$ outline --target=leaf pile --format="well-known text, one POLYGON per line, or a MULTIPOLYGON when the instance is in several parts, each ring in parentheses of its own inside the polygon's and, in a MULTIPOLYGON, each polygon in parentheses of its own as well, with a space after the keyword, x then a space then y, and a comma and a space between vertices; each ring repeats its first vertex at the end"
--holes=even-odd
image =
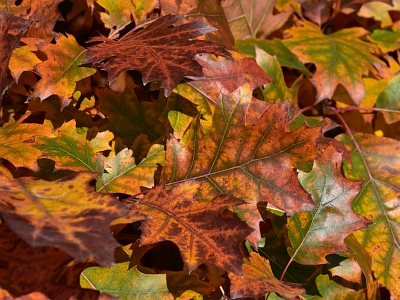
POLYGON ((400 126, 400 60, 400 1, 273 1, 216 0, 172 1, 72 0, 68 1, 2 0, 0 6, 0 212, 0 299, 259 299, 399 299, 400 249, 400 126))

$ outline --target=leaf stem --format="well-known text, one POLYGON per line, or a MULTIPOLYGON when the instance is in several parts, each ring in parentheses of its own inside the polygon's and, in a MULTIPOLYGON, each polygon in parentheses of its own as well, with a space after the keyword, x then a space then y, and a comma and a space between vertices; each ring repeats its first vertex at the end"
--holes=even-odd
POLYGON ((376 112, 374 111, 381 112, 387 112, 396 113, 400 113, 400 111, 396 110, 395 110, 380 108, 372 107, 374 108, 360 107, 350 106, 348 107, 343 108, 339 108, 332 110, 335 112, 340 113, 348 111, 363 110, 367 111, 371 111, 376 112))

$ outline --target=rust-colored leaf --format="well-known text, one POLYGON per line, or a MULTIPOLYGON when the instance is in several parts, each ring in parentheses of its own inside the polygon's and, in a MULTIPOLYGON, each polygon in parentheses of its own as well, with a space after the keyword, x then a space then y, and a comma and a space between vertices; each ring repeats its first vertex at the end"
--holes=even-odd
POLYGON ((109 265, 114 262, 113 253, 118 244, 111 235, 109 225, 111 221, 126 214, 127 210, 111 196, 95 192, 89 184, 98 174, 86 172, 76 173, 53 182, 24 177, 17 179, 12 178, 11 174, 4 167, 0 165, 0 214, 13 231, 32 246, 56 246, 78 260, 83 260, 90 256, 94 256, 100 265, 109 265))
POLYGON ((192 140, 187 142, 184 148, 176 139, 168 140, 166 162, 163 171, 163 180, 168 185, 194 180, 202 186, 197 199, 209 201, 219 195, 226 194, 245 200, 247 204, 243 209, 252 218, 251 226, 258 231, 260 218, 256 205, 261 201, 267 201, 291 215, 297 211, 312 209, 314 205, 309 194, 302 189, 293 170, 293 163, 312 160, 317 156, 316 141, 320 133, 319 127, 309 128, 305 125, 292 132, 285 132, 287 121, 286 103, 270 105, 263 115, 262 105, 258 108, 262 111, 253 121, 253 125, 246 126, 247 116, 252 97, 251 85, 247 84, 228 96, 224 96, 216 106, 213 118, 213 126, 209 132, 205 133, 199 127, 194 134, 192 140))
POLYGON ((216 101, 220 98, 220 93, 227 95, 231 93, 239 87, 248 82, 250 83, 250 88, 253 90, 260 86, 268 83, 272 81, 272 78, 267 74, 264 71, 253 58, 247 58, 240 60, 235 60, 215 61, 208 55, 203 55, 195 59, 202 65, 205 77, 201 78, 194 78, 196 81, 188 83, 198 89, 216 101))
POLYGON ((142 222, 140 229, 142 230, 141 243, 145 245, 165 240, 169 240, 173 242, 179 247, 183 260, 191 271, 205 262, 211 263, 219 267, 238 274, 241 274, 242 256, 239 249, 239 245, 252 231, 245 223, 236 218, 223 218, 220 213, 226 209, 244 202, 231 196, 220 196, 209 202, 201 202, 196 199, 200 186, 194 182, 182 184, 169 191, 163 187, 159 186, 147 193, 145 197, 139 200, 136 208, 142 213, 150 216, 151 218, 142 222))
POLYGON ((270 262, 261 256, 256 252, 251 252, 248 260, 246 259, 243 265, 243 278, 231 273, 229 275, 231 282, 231 295, 232 299, 239 298, 251 297, 256 299, 264 295, 268 292, 275 292, 286 298, 291 299, 303 293, 304 291, 301 287, 301 285, 279 281, 274 275, 271 269, 270 262))
MULTIPOLYGON (((59 299, 61 294, 66 299, 71 298, 94 300, 98 299, 99 292, 91 290, 83 290, 76 287, 69 286, 56 282, 53 277, 58 270, 73 260, 69 255, 62 251, 53 247, 41 247, 33 248, 20 238, 7 226, 3 222, 0 226, 0 286, 4 289, 12 294, 12 299, 16 298, 22 300, 33 299, 38 300, 44 298, 26 298, 27 293, 42 294, 51 299, 59 299)), ((0 288, 0 299, 4 300, 0 288)))
POLYGON ((111 58, 113 58, 101 67, 108 72, 108 79, 112 83, 122 71, 135 70, 142 72, 144 84, 154 80, 160 80, 167 96, 171 94, 172 90, 180 81, 185 76, 193 76, 198 77, 202 76, 201 66, 194 60, 194 56, 199 53, 212 53, 230 58, 232 56, 222 46, 206 41, 195 40, 194 38, 205 34, 215 29, 199 21, 193 22, 178 26, 170 27, 175 23, 183 19, 182 15, 169 15, 155 21, 144 30, 129 35, 117 42, 104 38, 92 39, 92 41, 102 41, 103 43, 89 47, 87 55, 83 63, 91 62, 96 63, 111 58))

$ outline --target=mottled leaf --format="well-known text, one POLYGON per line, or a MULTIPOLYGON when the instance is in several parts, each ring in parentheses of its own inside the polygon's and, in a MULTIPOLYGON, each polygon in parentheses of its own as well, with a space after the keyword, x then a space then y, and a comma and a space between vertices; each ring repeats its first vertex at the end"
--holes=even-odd
POLYGON ((276 103, 282 102, 287 100, 291 101, 292 105, 297 106, 297 96, 298 90, 302 81, 302 76, 300 76, 292 85, 290 89, 286 85, 281 67, 278 60, 276 56, 271 56, 260 48, 256 47, 256 59, 259 66, 268 74, 273 78, 273 82, 267 84, 263 86, 262 92, 265 101, 276 103))
POLYGON ((304 292, 300 285, 280 281, 273 275, 269 261, 265 259, 255 252, 251 252, 248 260, 246 259, 243 265, 243 278, 231 273, 229 275, 231 282, 231 287, 230 294, 233 299, 238 298, 251 297, 256 299, 264 295, 269 292, 275 292, 286 298, 293 298, 304 292))
POLYGON ((165 127, 163 123, 158 120, 166 104, 161 101, 157 101, 157 103, 141 102, 140 103, 135 93, 135 85, 131 77, 127 77, 127 84, 124 92, 117 94, 109 88, 95 88, 94 91, 101 101, 97 108, 108 117, 109 122, 99 128, 102 130, 108 130, 122 137, 126 145, 130 147, 133 143, 136 137, 141 133, 146 133, 152 143, 164 135, 165 127))
POLYGON ((388 82, 385 88, 378 98, 376 102, 376 107, 384 109, 384 110, 380 112, 384 115, 385 121, 389 124, 400 121, 400 75, 394 75, 388 82), (387 111, 383 111, 386 109, 387 111))
POLYGON ((344 178, 340 173, 342 155, 336 151, 334 147, 330 146, 325 151, 320 159, 314 162, 314 167, 310 173, 299 172, 299 180, 302 185, 312 196, 319 208, 308 212, 298 212, 288 220, 288 234, 292 247, 287 249, 294 261, 307 265, 323 264, 327 263, 325 256, 332 253, 342 252, 346 252, 347 248, 344 242, 344 238, 351 233, 366 226, 369 222, 363 217, 358 215, 352 211, 351 206, 353 200, 361 189, 362 182, 351 181, 344 178))
POLYGON ((106 9, 106 12, 101 12, 100 17, 104 24, 106 28, 111 29, 110 36, 115 31, 126 25, 132 21, 132 15, 135 10, 135 6, 132 0, 95 0, 99 5, 106 9))
POLYGON ((138 164, 135 163, 135 158, 132 157, 132 151, 126 148, 117 154, 113 150, 104 160, 106 173, 104 173, 101 177, 102 182, 97 182, 97 191, 100 191, 114 193, 123 193, 133 195, 141 192, 140 187, 152 188, 154 185, 154 173, 158 166, 164 164, 165 153, 163 145, 153 145, 150 149, 145 158, 138 164))
POLYGON ((135 21, 135 25, 137 26, 144 23, 144 22, 148 20, 148 17, 151 12, 159 5, 159 1, 155 0, 134 0, 132 1, 135 7, 135 9, 133 12, 133 16, 135 21))
POLYGON ((258 66, 255 60, 251 58, 246 58, 242 60, 235 60, 215 61, 208 55, 204 55, 195 59, 203 66, 204 78, 193 78, 197 80, 188 83, 198 89, 204 94, 211 97, 216 102, 220 97, 220 93, 227 95, 231 93, 239 87, 248 82, 250 85, 251 91, 262 85, 271 82, 272 78, 267 74, 263 70, 260 66, 258 66))
POLYGON ((9 68, 14 79, 18 82, 19 78, 24 71, 33 71, 33 67, 42 61, 38 59, 38 57, 30 51, 35 51, 38 49, 32 45, 28 45, 13 50, 9 63, 9 68))
POLYGON ((391 51, 394 51, 400 48, 400 29, 396 28, 392 28, 391 30, 381 30, 377 29, 372 32, 369 38, 373 42, 377 44, 384 54, 391 51))
POLYGON ((276 0, 264 1, 261 0, 257 1, 229 0, 223 0, 221 3, 232 32, 236 40, 243 40, 247 38, 264 38, 277 29, 281 28, 292 12, 282 12, 274 15, 273 12, 276 0))
POLYGON ((231 57, 230 53, 225 50, 222 46, 206 41, 195 40, 194 38, 205 34, 215 29, 199 21, 172 27, 171 26, 184 17, 180 15, 173 16, 169 15, 156 20, 144 30, 129 35, 117 42, 101 38, 103 43, 89 47, 84 63, 90 62, 96 63, 112 57, 102 68, 108 72, 109 81, 113 82, 121 72, 129 70, 136 70, 142 72, 142 79, 145 84, 154 80, 160 80, 162 83, 161 87, 165 89, 165 95, 168 96, 184 76, 193 76, 198 77, 202 76, 201 66, 194 60, 194 56, 199 53, 211 53, 227 57, 231 57))
POLYGON ((338 276, 348 281, 356 283, 362 285, 362 272, 360 267, 357 262, 354 258, 349 258, 340 262, 339 266, 330 269, 332 276, 338 276))
POLYGON ((244 202, 240 200, 229 196, 220 196, 209 202, 201 202, 196 199, 200 186, 194 182, 188 182, 175 187, 170 191, 160 186, 149 191, 144 197, 137 201, 136 209, 152 218, 143 221, 140 228, 142 232, 141 241, 143 245, 151 244, 168 239, 173 242, 179 247, 183 260, 191 271, 206 261, 226 270, 241 274, 242 256, 239 249, 239 245, 252 231, 245 223, 236 218, 223 218, 220 213, 225 209, 244 202))
POLYGON ((56 44, 49 44, 41 49, 47 56, 47 60, 37 65, 36 68, 42 79, 34 86, 34 91, 27 99, 32 99, 38 96, 42 101, 54 94, 59 96, 61 103, 61 109, 68 105, 76 86, 76 82, 93 74, 97 71, 91 68, 79 67, 85 57, 86 53, 85 49, 78 44, 73 35, 60 35, 56 44))
POLYGON ((16 167, 25 167, 34 170, 38 170, 37 160, 40 155, 40 151, 34 147, 38 144, 38 137, 51 136, 53 131, 48 127, 43 125, 35 124, 5 123, 0 129, 0 138, 1 142, 0 153, 0 157, 8 160, 16 167))
POLYGON ((260 117, 264 110, 254 119, 254 125, 246 125, 246 118, 251 102, 252 92, 248 83, 228 96, 224 96, 217 105, 213 117, 213 126, 209 132, 205 133, 199 128, 194 134, 191 141, 187 142, 184 148, 176 139, 168 140, 166 161, 163 171, 163 180, 169 185, 194 180, 203 186, 197 199, 209 201, 219 195, 226 194, 245 200, 248 205, 240 207, 245 214, 252 219, 247 220, 251 227, 259 231, 260 216, 256 206, 259 201, 267 201, 290 214, 300 210, 312 209, 314 205, 309 194, 302 189, 292 168, 294 162, 313 160, 316 156, 316 139, 319 135, 319 127, 309 128, 304 125, 294 132, 285 132, 287 118, 286 103, 269 106, 266 112, 260 117))
POLYGON ((284 44, 296 54, 303 63, 314 63, 316 66, 316 72, 311 80, 317 90, 316 103, 320 102, 326 98, 331 98, 338 85, 342 84, 347 90, 354 102, 359 105, 365 94, 365 90, 362 80, 362 75, 367 75, 369 70, 374 70, 373 64, 380 64, 383 62, 370 53, 376 51, 376 45, 361 40, 360 38, 368 33, 364 28, 358 27, 346 28, 327 35, 322 32, 318 26, 309 22, 302 22, 302 27, 293 27, 285 32, 292 38, 283 40, 284 44))
POLYGON ((373 260, 372 269, 379 282, 387 287, 394 298, 400 297, 400 289, 398 283, 398 277, 400 273, 400 260, 399 207, 400 187, 399 182, 400 158, 399 153, 400 145, 399 141, 367 134, 355 133, 353 141, 349 135, 341 135, 337 137, 351 154, 352 163, 346 160, 343 167, 346 178, 353 180, 364 180, 363 188, 354 201, 353 206, 354 211, 364 216, 373 222, 369 227, 353 234, 371 256, 373 260))
POLYGON ((94 192, 89 183, 98 175, 94 173, 82 172, 73 174, 56 181, 50 182, 26 177, 15 179, 0 165, 0 207, 1 215, 13 231, 32 246, 54 246, 61 249, 78 260, 83 260, 90 256, 94 256, 100 265, 109 265, 114 262, 113 253, 118 244, 111 235, 108 224, 114 219, 126 214, 127 210, 111 196, 94 192))

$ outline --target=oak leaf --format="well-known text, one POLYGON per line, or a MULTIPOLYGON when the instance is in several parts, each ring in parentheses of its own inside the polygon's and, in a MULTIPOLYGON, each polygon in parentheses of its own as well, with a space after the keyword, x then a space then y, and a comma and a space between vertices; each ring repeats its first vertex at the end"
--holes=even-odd
POLYGON ((129 70, 136 70, 141 72, 143 83, 147 83, 151 81, 158 80, 162 82, 161 87, 165 89, 165 95, 169 96, 174 89, 184 76, 193 76, 198 77, 202 76, 202 70, 200 65, 194 60, 194 56, 199 53, 211 53, 229 58, 231 57, 230 53, 225 50, 222 46, 206 41, 195 40, 194 38, 205 34, 215 29, 199 21, 193 22, 173 27, 170 26, 183 19, 183 15, 169 15, 158 19, 151 24, 145 29, 136 33, 127 35, 122 39, 116 42, 105 38, 92 39, 91 41, 102 41, 103 43, 92 46, 88 48, 88 53, 83 63, 98 63, 110 58, 101 68, 107 71, 109 82, 113 82, 121 72, 129 70))
POLYGON ((135 10, 135 6, 132 0, 97 0, 96 2, 101 6, 106 9, 107 12, 100 12, 100 17, 105 25, 105 27, 111 29, 110 35, 112 35, 114 31, 118 30, 132 21, 132 15, 135 10))
POLYGON ((314 63, 316 66, 316 72, 310 80, 317 89, 316 103, 320 102, 326 98, 330 99, 335 91, 338 85, 342 84, 346 89, 356 105, 359 105, 364 97, 365 91, 362 79, 362 75, 367 75, 369 70, 374 70, 374 64, 383 64, 378 58, 370 53, 377 51, 377 46, 373 44, 361 40, 360 38, 368 33, 364 28, 358 27, 346 28, 327 35, 324 34, 317 25, 309 22, 302 22, 302 27, 293 27, 284 32, 291 38, 283 40, 283 43, 296 54, 303 63, 314 63), (314 49, 318 49, 317 54, 314 49))
POLYGON ((52 136, 52 130, 46 126, 38 124, 21 124, 17 122, 15 123, 5 123, 0 129, 0 139, 2 142, 0 149, 0 157, 8 160, 16 167, 25 167, 36 171, 38 169, 37 160, 40 155, 40 151, 35 146, 37 145, 39 136, 40 137, 52 136))
POLYGON ((317 156, 316 141, 320 131, 319 127, 309 128, 304 125, 295 131, 291 132, 285 132, 287 121, 286 103, 270 105, 265 113, 263 108, 254 119, 252 125, 246 126, 251 106, 252 92, 248 83, 218 102, 213 115, 213 126, 209 132, 204 133, 199 125, 192 136, 192 140, 188 141, 183 148, 181 143, 174 139, 170 139, 167 144, 166 162, 163 171, 162 179, 166 185, 172 185, 193 180, 202 186, 197 199, 208 201, 222 194, 227 194, 245 200, 247 204, 241 208, 248 224, 258 232, 261 218, 257 209, 257 203, 261 201, 269 202, 291 215, 297 211, 312 209, 315 205, 312 201, 310 195, 302 189, 292 168, 296 162, 313 160, 317 156))
POLYGON ((369 37, 370 40, 378 45, 384 54, 385 53, 392 51, 394 51, 400 48, 400 29, 398 28, 393 28, 390 30, 381 30, 377 29, 373 31, 369 37))
POLYGON ((291 299, 305 292, 304 291, 299 284, 296 284, 279 281, 272 272, 269 261, 260 256, 257 252, 251 252, 248 260, 246 259, 243 265, 243 278, 231 273, 229 275, 231 282, 231 288, 230 292, 232 299, 239 298, 251 297, 256 299, 264 295, 268 292, 275 292, 286 298, 290 298, 291 299))
POLYGON ((345 177, 350 180, 365 180, 362 190, 355 199, 352 207, 354 211, 364 216, 374 223, 362 230, 355 232, 354 235, 359 242, 371 256, 373 260, 372 269, 379 282, 387 287, 394 298, 400 298, 400 289, 397 283, 397 276, 400 272, 400 239, 399 230, 400 226, 399 213, 400 186, 399 181, 400 159, 399 153, 400 143, 391 139, 367 134, 355 133, 351 139, 350 135, 344 134, 337 137, 351 154, 352 163, 345 160, 343 166, 345 177))
POLYGON ((140 228, 142 232, 141 241, 142 245, 152 244, 160 241, 169 240, 173 242, 179 247, 183 260, 191 272, 205 262, 211 263, 223 269, 236 273, 241 274, 242 256, 238 246, 252 231, 245 223, 236 218, 223 218, 220 213, 227 208, 244 203, 243 201, 230 196, 220 196, 209 202, 201 202, 196 199, 200 186, 194 182, 176 186, 171 190, 167 190, 163 187, 159 186, 149 191, 144 197, 137 201, 136 208, 140 213, 150 216, 150 219, 143 221, 140 228))
POLYGON ((390 124, 400 121, 400 103, 399 101, 400 93, 399 89, 400 85, 400 75, 394 75, 387 83, 386 87, 383 91, 379 96, 376 102, 376 107, 384 109, 381 111, 387 123, 390 124))
POLYGON ((395 11, 395 10, 399 11, 400 9, 400 5, 394 1, 393 2, 394 6, 391 6, 390 4, 379 1, 370 1, 372 2, 365 3, 363 4, 357 14, 358 16, 366 18, 374 18, 374 20, 379 21, 381 22, 381 26, 382 28, 391 26, 393 24, 392 21, 390 14, 389 16, 389 11, 395 11))
POLYGON ((339 284, 332 280, 330 280, 329 275, 320 275, 315 279, 318 290, 322 296, 322 299, 341 299, 362 300, 366 299, 363 290, 356 291, 348 288, 339 284))
POLYGON ((140 187, 152 188, 154 185, 154 173, 158 167, 158 164, 163 165, 165 156, 164 145, 153 145, 150 149, 145 158, 138 164, 135 163, 135 158, 132 157, 132 151, 126 148, 117 154, 113 150, 104 160, 106 173, 102 174, 101 178, 102 182, 97 182, 97 191, 100 191, 114 193, 123 193, 133 195, 141 192, 140 187))
POLYGON ((247 38, 264 38, 274 31, 282 27, 292 12, 282 12, 274 15, 273 11, 276 1, 277 0, 265 1, 260 0, 256 1, 234 0, 223 0, 221 3, 232 32, 236 40, 243 40, 247 38))
POLYGON ((38 49, 32 45, 28 45, 15 49, 12 53, 9 63, 9 68, 14 79, 15 79, 17 83, 19 78, 24 71, 33 71, 35 66, 42 61, 31 51, 35 51, 38 49))
POLYGON ((306 265, 322 264, 327 263, 325 256, 332 253, 343 252, 348 250, 344 242, 345 237, 355 231, 365 227, 369 224, 368 220, 352 211, 351 205, 361 188, 362 182, 351 181, 344 178, 340 173, 342 155, 336 151, 334 147, 330 146, 325 151, 320 159, 314 162, 314 166, 311 172, 307 173, 303 172, 299 172, 299 180, 302 185, 312 196, 319 208, 306 212, 299 212, 293 215, 288 221, 288 234, 292 247, 287 250, 294 261, 306 265))
POLYGON ((123 205, 119 203, 111 196, 94 192, 88 184, 99 174, 86 172, 76 173, 52 182, 30 178, 24 178, 14 179, 4 167, 0 166, 0 183, 0 200, 1 216, 10 227, 14 231, 24 240, 34 247, 41 246, 56 246, 78 260, 83 260, 90 256, 94 256, 100 265, 109 265, 114 262, 113 253, 118 244, 110 234, 109 225, 113 219, 123 216, 128 212, 123 205))
POLYGON ((79 67, 79 65, 83 60, 86 54, 85 49, 78 44, 73 35, 60 35, 55 44, 49 44, 41 49, 47 56, 47 60, 37 65, 36 68, 42 79, 34 86, 34 91, 27 99, 31 99, 38 97, 43 100, 53 95, 58 95, 61 102, 61 109, 68 105, 76 86, 76 81, 83 79, 94 74, 96 70, 91 68, 79 67))

